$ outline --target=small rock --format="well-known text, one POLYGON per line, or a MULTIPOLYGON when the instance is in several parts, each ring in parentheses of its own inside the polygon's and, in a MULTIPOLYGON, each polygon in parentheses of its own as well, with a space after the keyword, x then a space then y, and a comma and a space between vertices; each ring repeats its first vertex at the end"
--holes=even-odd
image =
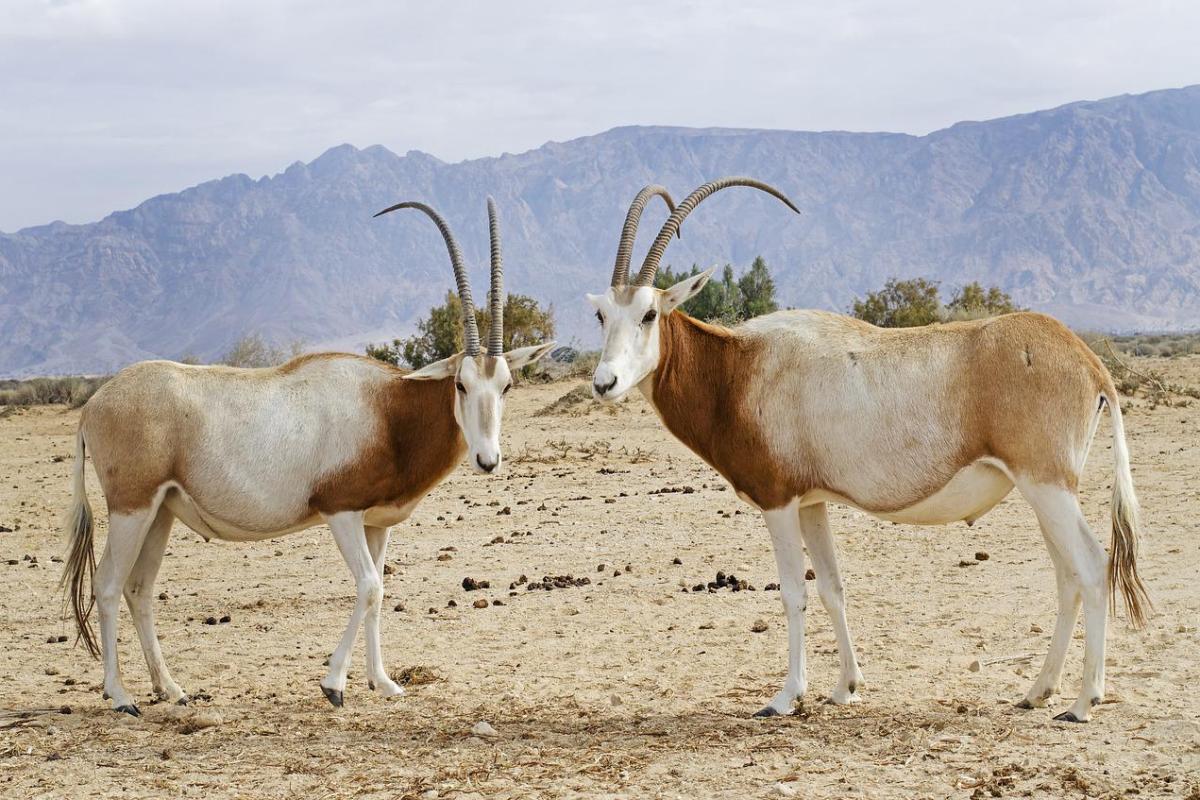
POLYGON ((806 569, 805 578, 806 581, 815 580, 816 577, 815 572, 812 568, 806 569))
POLYGON ((44 674, 49 675, 55 675, 59 674, 58 669, 52 666, 49 666, 44 669, 44 674))
POLYGON ((383 573, 385 576, 394 574, 395 570, 391 564, 384 563, 383 573))
POLYGON ((750 628, 751 632, 760 633, 768 630, 768 624, 763 619, 756 619, 750 628))
POLYGON ((984 551, 977 551, 974 556, 975 560, 979 562, 987 561, 989 558, 989 554, 984 551))
POLYGON ((968 670, 971 672, 978 672, 981 670, 982 664, 980 660, 974 659, 968 666, 968 670))
POLYGON ((480 598, 475 600, 473 604, 474 608, 481 609, 489 607, 489 602, 484 598, 480 598))
POLYGON ((165 591, 159 593, 158 598, 161 602, 167 600, 169 596, 167 592, 165 591))
POLYGON ((456 608, 458 604, 455 600, 452 599, 447 602, 447 607, 452 608, 456 608))
POLYGON ((797 790, 793 787, 778 781, 772 788, 771 792, 773 796, 782 797, 794 797, 798 795, 797 790))
POLYGON ((960 568, 965 567, 971 567, 977 565, 978 562, 964 560, 960 560, 958 565, 960 568))
POLYGON ((1035 623, 1030 625, 1029 633, 1034 634, 1038 634, 1043 633, 1043 628, 1035 623))
POLYGON ((437 561, 442 562, 451 560, 452 556, 449 552, 443 552, 439 553, 436 559, 437 561))
POLYGON ((219 623, 224 624, 231 622, 231 616, 227 614, 220 617, 219 623))
POLYGON ((607 569, 607 565, 603 563, 602 563, 597 566, 596 571, 599 572, 603 572, 607 569))
POLYGON ((471 734, 484 738, 496 738, 499 734, 487 721, 479 721, 471 729, 471 734))
POLYGON ((218 624, 217 618, 214 616, 209 616, 204 619, 204 625, 214 625, 218 624))
POLYGON ((672 562, 675 565, 682 565, 682 561, 680 557, 675 557, 672 562))
POLYGON ((406 609, 403 602, 400 602, 395 605, 394 610, 396 612, 402 612, 406 609))
POLYGON ((506 506, 497 512, 497 515, 511 515, 512 511, 510 506, 506 506))
POLYGON ((179 732, 185 734, 191 734, 206 729, 216 727, 221 725, 223 721, 222 717, 217 713, 210 711, 197 711, 188 714, 182 718, 179 728, 179 732))

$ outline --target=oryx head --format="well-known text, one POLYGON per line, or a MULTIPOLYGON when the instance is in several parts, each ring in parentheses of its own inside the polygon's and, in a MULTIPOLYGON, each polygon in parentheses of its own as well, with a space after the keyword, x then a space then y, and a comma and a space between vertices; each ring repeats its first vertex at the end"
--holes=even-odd
POLYGON ((491 247, 490 324, 486 353, 482 353, 469 281, 463 264, 461 252, 446 221, 429 206, 418 202, 402 202, 379 212, 377 216, 402 208, 412 208, 422 211, 432 219, 442 234, 448 249, 462 306, 465 351, 425 366, 404 376, 408 380, 442 380, 453 378, 455 382, 454 415, 467 443, 469 464, 478 472, 491 473, 500 466, 502 459, 499 438, 505 397, 512 386, 512 373, 542 357, 554 346, 554 342, 519 348, 505 353, 503 349, 503 277, 499 224, 494 201, 489 196, 487 203, 491 247))
POLYGON ((586 296, 594 307, 604 335, 603 351, 593 377, 593 396, 602 401, 617 401, 658 367, 660 356, 660 331, 659 320, 699 292, 711 277, 713 269, 685 279, 666 289, 656 289, 653 284, 660 260, 672 236, 678 235, 683 221, 700 202, 716 191, 731 186, 746 186, 759 189, 776 197, 798 213, 794 204, 778 190, 769 185, 750 178, 728 177, 704 184, 695 190, 676 207, 665 187, 647 185, 636 196, 627 214, 617 254, 610 288, 603 294, 586 296), (672 211, 651 247, 635 280, 630 285, 628 277, 632 248, 641 214, 646 204, 654 196, 662 197, 672 211))

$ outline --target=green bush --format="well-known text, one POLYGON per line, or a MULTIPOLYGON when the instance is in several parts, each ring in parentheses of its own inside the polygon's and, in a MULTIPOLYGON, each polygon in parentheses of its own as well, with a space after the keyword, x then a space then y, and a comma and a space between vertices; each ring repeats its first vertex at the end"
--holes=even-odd
MULTIPOLYGON (((418 333, 405 339, 395 339, 389 344, 367 345, 366 355, 391 364, 418 369, 428 364, 454 355, 464 349, 461 301, 455 292, 448 290, 444 304, 430 309, 428 318, 418 321, 418 333)), ((504 308, 504 351, 553 340, 555 329, 552 307, 543 309, 533 297, 517 294, 508 294, 504 308)), ((477 307, 475 311, 476 321, 482 339, 485 344, 490 324, 490 310, 477 307)))
POLYGON ((941 302, 938 282, 920 278, 905 280, 893 278, 888 280, 881 291, 868 293, 864 299, 853 301, 851 315, 880 327, 915 327, 934 323, 985 318, 1021 310, 1008 294, 996 287, 984 287, 976 281, 960 287, 944 307, 941 302))

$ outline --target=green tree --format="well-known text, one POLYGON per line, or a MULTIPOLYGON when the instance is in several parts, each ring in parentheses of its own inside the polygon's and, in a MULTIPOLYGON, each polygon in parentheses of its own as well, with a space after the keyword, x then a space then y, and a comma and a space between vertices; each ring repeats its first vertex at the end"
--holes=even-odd
POLYGON ((748 319, 777 311, 778 305, 775 299, 775 284, 765 260, 759 256, 754 259, 750 268, 738 282, 742 303, 742 318, 748 319))
MULTIPOLYGON (((777 310, 778 306, 775 300, 775 285, 766 262, 759 256, 747 272, 739 279, 735 277, 733 266, 726 264, 719 279, 714 276, 699 293, 681 306, 682 310, 697 319, 728 325, 732 325, 747 319, 777 310)), ((694 265, 689 271, 676 273, 668 267, 660 269, 656 276, 655 287, 665 289, 680 281, 698 274, 703 271, 694 265)))
POLYGON ((851 311, 853 316, 880 327, 911 327, 925 325, 941 320, 942 310, 937 282, 921 278, 902 280, 893 278, 888 280, 881 291, 868 293, 864 299, 854 301, 851 311))
MULTIPOLYGON (((419 320, 416 334, 405 339, 395 339, 389 344, 369 344, 365 350, 368 356, 396 365, 418 369, 428 364, 451 356, 464 350, 461 301, 455 292, 448 290, 444 304, 431 308, 428 318, 419 320)), ((533 297, 517 294, 508 294, 504 308, 504 350, 553 340, 555 328, 552 307, 543 309, 533 297)), ((477 325, 484 345, 490 325, 490 311, 477 307, 475 311, 477 325)))

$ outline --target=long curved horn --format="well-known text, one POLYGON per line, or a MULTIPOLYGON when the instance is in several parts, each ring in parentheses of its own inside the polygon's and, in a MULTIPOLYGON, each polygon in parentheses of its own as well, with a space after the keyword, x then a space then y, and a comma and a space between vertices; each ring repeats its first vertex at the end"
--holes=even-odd
POLYGON ((781 200, 792 210, 799 214, 799 209, 779 190, 763 182, 748 177, 727 177, 703 184, 686 197, 674 210, 663 226, 650 249, 634 284, 636 286, 647 286, 652 285, 662 256, 671 238, 678 230, 682 222, 700 202, 716 191, 733 186, 744 186, 759 189, 781 200))
POLYGON ((468 276, 464 267, 461 252, 448 224, 434 209, 424 203, 413 201, 408 201, 393 205, 372 216, 377 217, 395 210, 410 208, 424 212, 436 224, 444 239, 449 253, 462 307, 463 316, 465 351, 468 356, 478 356, 480 349, 480 340, 474 312, 474 306, 468 276))
POLYGON ((503 310, 504 306, 503 289, 503 269, 499 220, 494 201, 489 195, 487 199, 487 206, 489 225, 491 269, 490 282, 490 313, 491 317, 489 330, 487 354, 491 356, 503 356, 503 310))
POLYGON ((629 207, 621 235, 612 277, 612 287, 618 287, 627 284, 632 251, 641 216, 647 203, 655 196, 661 197, 667 205, 670 212, 674 212, 676 206, 667 189, 661 185, 649 184, 640 190, 629 207))

